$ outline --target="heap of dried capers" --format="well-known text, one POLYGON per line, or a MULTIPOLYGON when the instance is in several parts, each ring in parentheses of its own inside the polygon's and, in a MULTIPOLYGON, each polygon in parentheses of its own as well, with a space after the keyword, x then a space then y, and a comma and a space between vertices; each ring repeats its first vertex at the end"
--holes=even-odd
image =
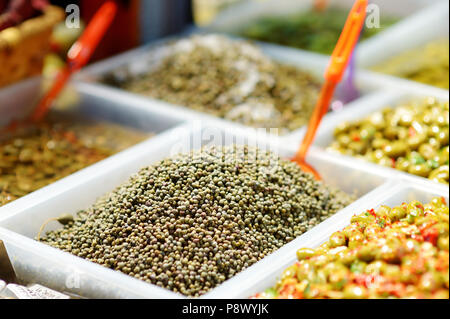
POLYGON ((449 89, 449 43, 448 39, 444 39, 432 42, 423 47, 403 53, 373 68, 376 72, 377 71, 423 83, 447 89, 449 89))
POLYGON ((256 47, 244 41, 233 40, 220 35, 197 35, 187 39, 183 39, 170 46, 170 54, 157 66, 152 66, 148 72, 138 75, 134 74, 128 69, 119 69, 103 78, 106 83, 134 92, 188 107, 249 126, 267 128, 278 128, 281 134, 297 129, 307 122, 317 99, 320 83, 309 74, 291 66, 279 64, 265 55, 256 47))
POLYGON ((83 120, 73 121, 58 115, 51 115, 48 119, 38 124, 19 128, 0 140, 0 206, 10 202, 60 179, 105 158, 126 147, 141 141, 145 136, 144 134, 125 129, 114 124, 96 123, 83 120))
POLYGON ((92 206, 78 213, 77 217, 59 230, 48 232, 42 241, 57 248, 153 284, 190 296, 199 296, 256 262, 308 230, 351 202, 352 197, 340 191, 330 188, 315 180, 312 175, 303 172, 295 163, 281 159, 271 152, 247 146, 231 146, 227 147, 211 147, 165 159, 151 166, 144 168, 125 183, 100 199, 92 206))
POLYGON ((345 122, 336 127, 334 133, 335 141, 330 145, 329 149, 338 151, 344 154, 355 156, 386 166, 391 167, 416 175, 428 178, 435 181, 448 184, 449 180, 449 103, 439 101, 434 98, 430 97, 423 100, 413 101, 399 105, 394 108, 386 108, 378 112, 373 113, 364 119, 350 123, 345 122))

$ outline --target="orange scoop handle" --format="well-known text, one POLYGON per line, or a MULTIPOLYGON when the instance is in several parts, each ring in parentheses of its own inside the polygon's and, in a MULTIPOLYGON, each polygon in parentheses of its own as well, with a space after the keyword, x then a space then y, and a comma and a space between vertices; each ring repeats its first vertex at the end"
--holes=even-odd
POLYGON ((91 20, 81 36, 73 45, 68 52, 67 65, 65 68, 58 73, 51 88, 40 101, 29 119, 34 122, 40 121, 47 113, 50 108, 52 103, 59 94, 73 73, 77 72, 79 70, 88 62, 99 43, 108 29, 114 18, 117 11, 117 6, 114 2, 108 1, 100 7, 91 20))
POLYGON ((321 90, 320 95, 315 108, 308 124, 307 131, 298 151, 294 157, 299 161, 304 161, 307 153, 313 141, 320 123, 323 117, 327 112, 336 87, 341 80, 350 59, 355 46, 356 45, 365 20, 368 0, 357 0, 351 10, 337 44, 331 57, 330 63, 325 73, 325 82, 321 90))
POLYGON ((69 67, 71 67, 73 72, 77 71, 87 63, 112 22, 117 12, 117 6, 114 2, 108 1, 102 5, 98 11, 95 14, 79 39, 70 49, 68 53, 68 61, 69 67))
POLYGON ((357 0, 351 10, 344 26, 343 30, 332 54, 330 63, 325 74, 325 79, 336 83, 340 82, 348 64, 355 46, 358 42, 359 36, 363 27, 366 15, 366 9, 368 4, 368 0, 357 0))

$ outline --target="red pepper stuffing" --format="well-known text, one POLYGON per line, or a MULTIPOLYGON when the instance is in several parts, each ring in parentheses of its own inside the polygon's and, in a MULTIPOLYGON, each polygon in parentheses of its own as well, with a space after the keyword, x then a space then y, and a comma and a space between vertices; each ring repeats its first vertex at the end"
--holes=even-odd
POLYGON ((421 232, 425 241, 432 243, 435 246, 437 243, 438 235, 438 229, 435 227, 430 227, 428 228, 427 228, 422 231, 421 232))
POLYGON ((396 164, 396 162, 394 158, 391 158, 391 164, 392 168, 395 168, 396 164))

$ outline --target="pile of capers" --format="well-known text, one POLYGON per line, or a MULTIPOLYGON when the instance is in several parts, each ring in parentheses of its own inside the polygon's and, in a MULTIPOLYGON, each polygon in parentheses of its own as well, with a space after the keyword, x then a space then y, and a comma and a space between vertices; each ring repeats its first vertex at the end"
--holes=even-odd
POLYGON ((301 170, 297 164, 280 158, 271 152, 252 147, 235 145, 228 147, 211 147, 165 159, 151 166, 144 168, 126 182, 85 210, 79 212, 74 221, 67 221, 63 229, 49 232, 42 238, 43 242, 73 254, 140 279, 188 296, 199 296, 258 261, 335 213, 353 200, 352 196, 326 186, 301 170))
POLYGON ((307 123, 317 100, 320 82, 310 74, 295 67, 278 63, 266 55, 257 47, 246 41, 234 40, 224 36, 211 34, 207 35, 197 35, 178 41, 167 47, 169 54, 158 63, 150 66, 148 71, 135 75, 130 68, 120 68, 106 75, 103 80, 107 84, 112 85, 131 92, 145 95, 187 107, 248 126, 260 128, 278 128, 280 135, 288 133, 301 127, 307 123))
POLYGON ((431 96, 425 99, 413 101, 399 105, 395 108, 387 108, 373 113, 361 120, 342 123, 335 128, 333 141, 329 149, 368 160, 384 166, 395 168, 399 170, 430 179, 437 182, 449 184, 449 103, 439 101, 431 96))

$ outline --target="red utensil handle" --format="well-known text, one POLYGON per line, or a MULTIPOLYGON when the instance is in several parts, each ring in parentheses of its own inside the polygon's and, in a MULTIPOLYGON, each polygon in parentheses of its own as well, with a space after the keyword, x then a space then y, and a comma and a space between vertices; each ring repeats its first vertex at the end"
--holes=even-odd
POLYGON ((355 46, 359 39, 360 34, 364 24, 366 15, 366 9, 368 4, 368 0, 357 0, 352 8, 344 26, 343 30, 332 54, 330 62, 325 74, 325 79, 336 83, 340 82, 353 52, 355 46))
POLYGON ((87 63, 112 22, 117 11, 117 6, 114 2, 108 1, 100 7, 100 8, 95 14, 79 39, 71 48, 68 53, 68 63, 73 72, 78 70, 87 63))
POLYGON ((320 95, 312 115, 309 121, 307 131, 301 145, 295 156, 300 162, 305 160, 306 155, 313 142, 316 132, 323 117, 327 112, 335 90, 336 86, 341 80, 357 42, 365 20, 368 0, 357 0, 352 8, 346 21, 345 25, 331 57, 330 63, 325 74, 325 82, 321 90, 320 95))

